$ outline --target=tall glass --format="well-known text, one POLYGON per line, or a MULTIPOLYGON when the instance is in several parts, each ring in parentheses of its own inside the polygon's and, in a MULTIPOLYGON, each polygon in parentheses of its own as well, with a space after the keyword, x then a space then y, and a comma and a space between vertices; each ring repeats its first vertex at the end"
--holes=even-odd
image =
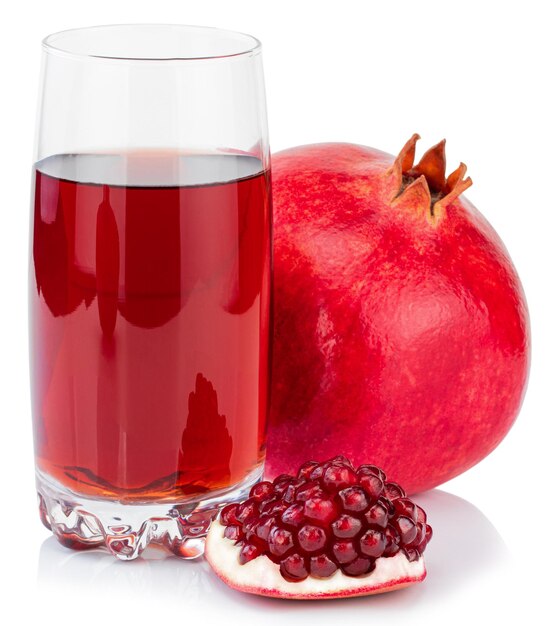
POLYGON ((64 545, 78 549, 103 546, 120 559, 134 559, 152 541, 185 558, 199 556, 210 519, 221 505, 242 497, 261 476, 264 451, 268 384, 271 217, 269 155, 260 42, 248 35, 208 28, 163 25, 99 26, 56 33, 44 39, 31 227, 30 314, 32 398, 38 494, 42 521, 64 545))

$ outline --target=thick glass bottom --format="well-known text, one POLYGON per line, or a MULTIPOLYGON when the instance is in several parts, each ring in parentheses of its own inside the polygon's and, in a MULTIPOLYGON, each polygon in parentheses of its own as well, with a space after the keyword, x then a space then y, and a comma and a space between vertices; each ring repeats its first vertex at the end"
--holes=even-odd
POLYGON ((105 549, 121 560, 132 560, 138 557, 148 545, 160 546, 181 558, 192 559, 201 556, 204 551, 205 536, 212 519, 225 504, 247 498, 251 486, 260 480, 263 470, 262 466, 255 470, 240 483, 229 489, 213 493, 209 499, 187 499, 177 502, 122 503, 118 501, 98 499, 82 496, 71 491, 43 472, 37 470, 36 479, 41 521, 65 547, 78 550, 95 549, 105 549))

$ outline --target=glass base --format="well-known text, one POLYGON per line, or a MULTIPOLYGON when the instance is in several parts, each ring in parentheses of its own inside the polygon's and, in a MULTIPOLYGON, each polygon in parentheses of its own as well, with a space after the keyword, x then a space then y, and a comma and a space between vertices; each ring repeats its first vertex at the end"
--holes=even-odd
POLYGON ((148 545, 160 546, 179 557, 186 559, 197 558, 203 554, 206 534, 211 521, 224 505, 247 498, 250 488, 261 479, 263 468, 259 467, 241 482, 230 489, 214 492, 208 499, 189 499, 179 502, 162 502, 126 504, 116 501, 90 498, 74 493, 46 474, 37 470, 36 479, 41 521, 55 536, 61 544, 71 549, 82 550, 98 548, 105 549, 121 560, 132 560, 138 557, 148 545))

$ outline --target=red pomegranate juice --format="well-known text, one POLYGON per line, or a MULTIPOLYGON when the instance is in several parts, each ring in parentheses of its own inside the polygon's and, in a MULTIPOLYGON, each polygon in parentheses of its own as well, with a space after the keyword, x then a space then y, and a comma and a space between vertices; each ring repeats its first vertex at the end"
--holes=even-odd
POLYGON ((242 482, 262 461, 267 408, 270 275, 270 217, 269 176, 256 158, 232 155, 182 156, 155 152, 122 156, 100 155, 68 155, 49 158, 36 164, 30 292, 32 387, 37 468, 75 492, 87 495, 129 501, 178 500, 242 482))

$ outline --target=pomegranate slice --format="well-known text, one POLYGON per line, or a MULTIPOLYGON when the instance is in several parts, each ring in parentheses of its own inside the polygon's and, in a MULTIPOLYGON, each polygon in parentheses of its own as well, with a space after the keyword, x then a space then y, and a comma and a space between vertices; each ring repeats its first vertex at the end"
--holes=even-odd
POLYGON ((323 463, 312 461, 303 464, 296 476, 280 475, 273 483, 265 481, 253 487, 249 498, 243 503, 229 505, 222 510, 220 518, 211 525, 206 541, 206 558, 218 576, 232 588, 253 594, 290 599, 323 599, 367 595, 396 590, 421 581, 426 577, 423 553, 432 535, 425 512, 404 495, 404 490, 396 483, 386 482, 384 473, 377 468, 370 472, 365 465, 356 470, 347 458, 338 456, 323 463), (302 495, 302 502, 292 503, 294 493, 302 495))

